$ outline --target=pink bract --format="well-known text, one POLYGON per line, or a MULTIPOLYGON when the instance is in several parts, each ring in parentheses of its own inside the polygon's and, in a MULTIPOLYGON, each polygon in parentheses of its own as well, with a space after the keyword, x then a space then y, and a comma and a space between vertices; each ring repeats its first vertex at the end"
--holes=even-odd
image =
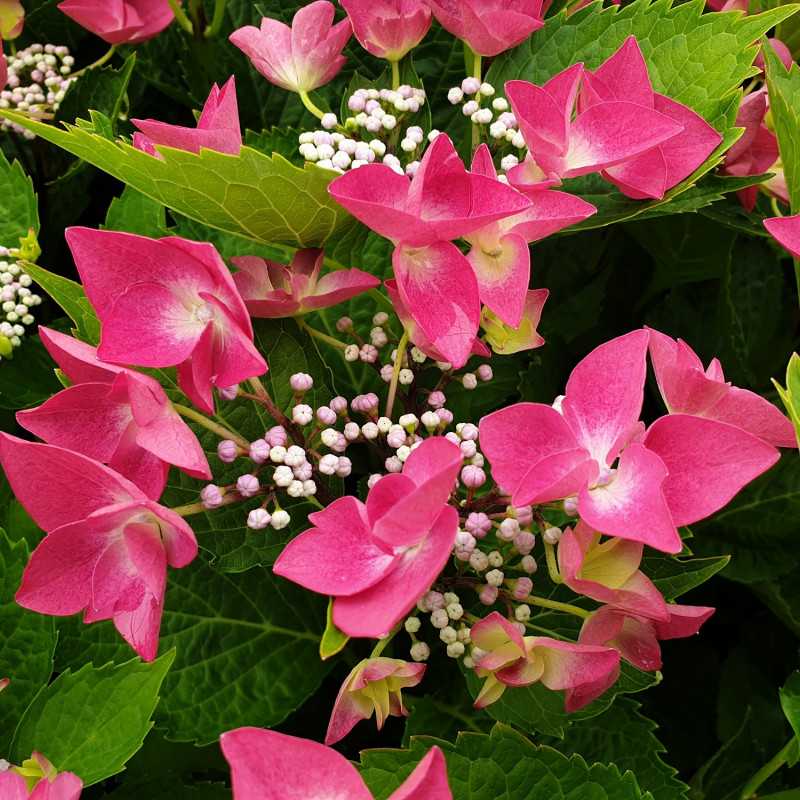
POLYGON ((36 762, 43 775, 29 791, 27 779, 12 770, 0 772, 0 799, 5 800, 78 800, 82 792, 83 784, 78 776, 70 772, 57 773, 51 763, 40 753, 33 751, 32 760, 36 762))
POLYGON ((156 36, 173 21, 174 15, 166 0, 63 0, 57 5, 60 10, 80 25, 112 45, 140 43, 156 36))
POLYGON ((347 12, 355 35, 362 47, 375 56, 392 61, 398 61, 421 42, 431 26, 432 16, 430 9, 423 0, 340 0, 341 5, 347 12))
POLYGON ((88 298, 100 318, 102 331, 98 354, 103 361, 147 367, 178 366, 178 384, 192 402, 207 413, 214 413, 212 387, 225 388, 268 371, 266 363, 254 345, 250 317, 227 268, 213 245, 172 237, 155 240, 144 236, 83 228, 69 228, 66 236, 88 298))
POLYGON ((131 482, 98 462, 57 446, 27 442, 7 434, 0 434, 0 463, 18 500, 47 535, 34 550, 15 598, 17 603, 28 609, 53 616, 67 616, 83 611, 86 623, 112 618, 119 633, 145 661, 156 658, 167 566, 182 567, 193 561, 198 549, 193 531, 180 516, 152 501, 131 482))
POLYGON ((247 55, 256 69, 273 84, 294 92, 309 92, 331 81, 338 73, 346 61, 342 51, 352 33, 349 18, 334 24, 335 6, 327 0, 317 0, 297 10, 290 26, 271 18, 262 18, 260 28, 245 26, 230 34, 230 41, 247 55))
POLYGON ((773 237, 780 244, 796 259, 800 259, 800 215, 764 219, 764 225, 767 230, 773 237))

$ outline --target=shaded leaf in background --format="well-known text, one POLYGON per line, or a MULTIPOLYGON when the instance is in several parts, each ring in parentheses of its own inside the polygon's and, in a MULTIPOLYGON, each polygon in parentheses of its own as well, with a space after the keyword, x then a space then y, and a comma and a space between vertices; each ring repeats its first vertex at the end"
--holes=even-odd
POLYGON ((3 189, 0 193, 0 246, 8 248, 19 248, 19 240, 27 235, 30 229, 39 232, 39 223, 36 196, 31 179, 27 176, 19 162, 9 162, 0 150, 0 185, 3 189))
POLYGON ((54 373, 55 365, 36 334, 31 332, 25 336, 20 347, 14 349, 12 359, 3 359, 0 363, 0 408, 16 410, 33 406, 43 402, 62 388, 54 373))
POLYGON ((166 210, 164 206, 130 187, 126 186, 121 196, 113 199, 109 206, 104 226, 107 230, 120 231, 156 238, 167 236, 171 232, 167 231, 166 210))

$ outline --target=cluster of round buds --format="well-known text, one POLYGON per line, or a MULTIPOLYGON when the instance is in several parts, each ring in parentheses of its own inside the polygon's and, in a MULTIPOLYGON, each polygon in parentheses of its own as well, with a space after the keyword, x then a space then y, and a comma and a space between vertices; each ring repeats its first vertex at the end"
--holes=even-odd
MULTIPOLYGON (((72 80, 69 76, 75 63, 66 46, 32 44, 8 59, 8 79, 7 88, 0 92, 0 110, 9 109, 23 112, 35 116, 53 113, 58 109, 72 80)), ((0 130, 13 130, 27 138, 34 138, 34 134, 10 122, 0 119, 0 130)))
MULTIPOLYGON (((470 643, 470 629, 463 620, 465 612, 458 595, 451 592, 441 593, 433 590, 426 593, 417 603, 417 609, 421 614, 430 615, 430 623, 438 632, 439 639, 443 644, 449 657, 457 659, 465 655, 466 648, 470 643)), ((405 619, 404 628, 412 639, 411 656, 414 661, 426 661, 430 655, 430 648, 427 643, 419 641, 416 635, 422 628, 422 621, 419 616, 415 615, 405 619)))
POLYGON ((308 162, 315 163, 319 166, 344 172, 349 169, 354 169, 380 159, 385 160, 387 153, 386 145, 377 137, 365 142, 351 137, 339 132, 330 132, 323 130, 302 132, 299 137, 299 153, 308 162))
POLYGON ((43 298, 31 291, 32 279, 17 262, 9 257, 8 250, 0 247, 0 285, 0 359, 10 357, 14 348, 19 347, 26 328, 34 324, 32 309, 41 304, 43 298))

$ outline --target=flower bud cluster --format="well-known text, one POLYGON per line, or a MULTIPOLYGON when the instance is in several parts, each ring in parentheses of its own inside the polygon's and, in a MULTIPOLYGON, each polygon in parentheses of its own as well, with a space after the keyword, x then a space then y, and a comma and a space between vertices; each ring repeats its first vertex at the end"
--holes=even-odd
POLYGON ((26 328, 34 324, 33 308, 41 304, 43 298, 31 290, 33 280, 10 255, 8 249, 0 248, 0 299, 0 360, 11 357, 14 348, 20 347, 26 328))
MULTIPOLYGON (((466 648, 470 643, 470 629, 464 620, 465 612, 458 595, 452 592, 441 593, 431 589, 417 602, 417 610, 422 615, 429 615, 429 622, 438 633, 438 638, 446 650, 447 655, 451 658, 458 659, 465 655, 466 648)), ((419 616, 415 615, 407 618, 403 626, 413 642, 410 652, 413 661, 425 661, 430 657, 431 651, 428 644, 419 640, 416 634, 420 632, 423 623, 419 616)))

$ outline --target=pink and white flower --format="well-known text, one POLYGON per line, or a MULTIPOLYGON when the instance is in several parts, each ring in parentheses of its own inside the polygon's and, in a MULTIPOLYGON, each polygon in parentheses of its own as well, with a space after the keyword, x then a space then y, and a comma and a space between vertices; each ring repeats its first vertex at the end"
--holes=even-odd
POLYGON ((342 7, 346 10, 353 28, 353 33, 363 47, 374 56, 396 62, 401 60, 406 54, 420 43, 430 29, 432 18, 431 10, 423 0, 340 0, 342 7))
POLYGON ((58 5, 59 9, 77 23, 112 45, 140 43, 156 36, 173 22, 174 14, 166 0, 63 0, 58 5))

